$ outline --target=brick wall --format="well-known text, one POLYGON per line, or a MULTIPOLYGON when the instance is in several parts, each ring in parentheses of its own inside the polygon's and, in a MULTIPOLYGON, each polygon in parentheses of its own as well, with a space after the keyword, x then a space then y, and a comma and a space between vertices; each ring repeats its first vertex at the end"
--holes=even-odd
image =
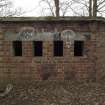
POLYGON ((105 24, 101 22, 99 22, 96 28, 98 31, 96 34, 96 42, 97 40, 96 49, 96 77, 98 81, 100 80, 104 81, 105 79, 105 24))
POLYGON ((101 66, 96 67, 97 63, 100 62, 105 60, 102 55, 103 54, 104 55, 103 47, 104 47, 104 40, 103 38, 103 42, 100 40, 104 37, 104 33, 103 31, 103 35, 101 31, 102 38, 101 36, 100 39, 95 40, 100 36, 95 36, 99 34, 97 34, 96 31, 96 22, 82 21, 35 21, 31 22, 10 22, 0 23, 1 28, 2 26, 2 30, 0 33, 0 76, 1 80, 12 80, 10 81, 18 80, 22 81, 23 80, 42 80, 46 79, 49 80, 78 80, 95 79, 96 77, 96 68, 100 67, 103 69, 101 66), (18 33, 21 27, 25 27, 23 26, 30 26, 35 28, 39 32, 43 29, 49 32, 54 32, 56 28, 58 32, 64 31, 62 30, 68 29, 72 30, 76 32, 83 33, 87 32, 91 33, 91 39, 89 40, 85 40, 84 43, 84 56, 80 57, 75 57, 74 54, 74 44, 68 48, 67 48, 65 40, 64 42, 64 56, 62 57, 54 57, 53 54, 53 41, 44 41, 43 44, 43 57, 34 57, 33 54, 32 41, 23 41, 22 45, 23 49, 23 56, 21 57, 14 57, 12 51, 12 41, 9 41, 5 40, 5 32, 8 31, 14 32, 18 33), (96 46, 97 40, 100 44, 101 42, 103 46, 102 47, 98 49, 99 54, 98 55, 99 59, 101 57, 103 60, 100 59, 98 62, 96 62, 96 46))

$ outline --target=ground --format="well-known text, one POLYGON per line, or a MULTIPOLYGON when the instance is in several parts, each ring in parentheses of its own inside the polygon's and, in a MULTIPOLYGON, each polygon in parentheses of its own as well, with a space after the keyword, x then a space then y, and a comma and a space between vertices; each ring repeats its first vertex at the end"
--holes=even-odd
POLYGON ((105 105, 105 85, 104 83, 88 82, 74 82, 68 81, 58 82, 44 81, 42 82, 34 82, 26 83, 26 82, 22 84, 13 84, 13 88, 11 92, 6 96, 4 97, 0 97, 0 105, 105 105))

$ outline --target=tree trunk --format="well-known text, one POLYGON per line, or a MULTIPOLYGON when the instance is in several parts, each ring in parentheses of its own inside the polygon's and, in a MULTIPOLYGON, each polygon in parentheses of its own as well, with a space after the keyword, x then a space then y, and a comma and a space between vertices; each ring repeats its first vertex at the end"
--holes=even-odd
POLYGON ((92 17, 92 0, 89 0, 89 17, 92 17))
POLYGON ((59 11, 59 0, 54 0, 56 11, 55 10, 56 17, 59 17, 60 16, 59 11))
POLYGON ((97 16, 97 0, 93 0, 93 17, 96 18, 97 16))

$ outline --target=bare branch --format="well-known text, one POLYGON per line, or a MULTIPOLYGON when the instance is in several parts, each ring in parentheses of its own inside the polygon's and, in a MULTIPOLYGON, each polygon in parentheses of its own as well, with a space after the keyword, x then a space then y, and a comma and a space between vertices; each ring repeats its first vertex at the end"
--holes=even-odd
POLYGON ((19 16, 20 13, 21 15, 21 9, 20 8, 14 9, 16 8, 13 8, 12 2, 8 0, 0 0, 0 16, 19 16))

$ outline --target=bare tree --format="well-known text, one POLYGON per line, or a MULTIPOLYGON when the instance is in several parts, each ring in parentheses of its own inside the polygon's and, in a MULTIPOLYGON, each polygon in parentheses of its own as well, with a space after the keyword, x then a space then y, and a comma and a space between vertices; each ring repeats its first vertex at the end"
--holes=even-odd
POLYGON ((87 16, 92 17, 103 16, 105 13, 105 0, 40 0, 47 4, 47 8, 42 10, 44 11, 42 12, 45 12, 45 10, 49 10, 51 14, 49 15, 56 16, 66 16, 64 15, 72 16, 69 14, 72 14, 74 16, 87 16))
POLYGON ((47 14, 48 15, 55 16, 55 13, 53 0, 41 0, 39 3, 40 7, 42 7, 41 15, 42 13, 42 15, 46 15, 47 14), (46 12, 47 12, 47 13, 46 14, 46 12))
POLYGON ((59 13, 60 9, 59 11, 59 0, 54 0, 56 10, 55 14, 56 12, 56 17, 59 17, 60 14, 59 13))
POLYGON ((95 15, 101 15, 102 17, 105 13, 105 0, 96 0, 96 6, 97 10, 96 8, 97 14, 95 15))
POLYGON ((89 17, 92 17, 92 0, 89 0, 89 17))
POLYGON ((98 11, 97 4, 97 0, 93 0, 93 17, 97 17, 97 9, 98 11))
POLYGON ((87 11, 90 17, 94 17, 94 18, 98 16, 104 16, 105 14, 105 0, 85 0, 79 1, 81 0, 76 0, 74 1, 80 5, 82 4, 84 8, 82 10, 83 12, 85 7, 86 9, 87 7, 87 11), (83 3, 83 1, 84 1, 84 2, 83 3))
POLYGON ((61 16, 66 16, 64 15, 69 14, 70 16, 70 11, 72 11, 71 6, 72 8, 73 2, 74 4, 73 0, 66 0, 61 2, 60 3, 60 8, 61 16))
MULTIPOLYGON (((61 16, 65 16, 67 12, 70 12, 68 11, 72 8, 70 8, 73 3, 73 0, 41 0, 40 3, 40 4, 43 3, 41 4, 45 3, 46 5, 44 8, 42 5, 43 9, 42 7, 43 12, 42 10, 43 14, 47 11, 49 11, 49 14, 52 16, 56 16, 57 17, 61 16)), ((48 14, 47 13, 47 15, 48 15, 48 14)))
POLYGON ((21 13, 21 8, 16 8, 18 9, 13 8, 13 5, 11 1, 7 0, 0 0, 0 16, 19 16, 22 12, 21 13))

